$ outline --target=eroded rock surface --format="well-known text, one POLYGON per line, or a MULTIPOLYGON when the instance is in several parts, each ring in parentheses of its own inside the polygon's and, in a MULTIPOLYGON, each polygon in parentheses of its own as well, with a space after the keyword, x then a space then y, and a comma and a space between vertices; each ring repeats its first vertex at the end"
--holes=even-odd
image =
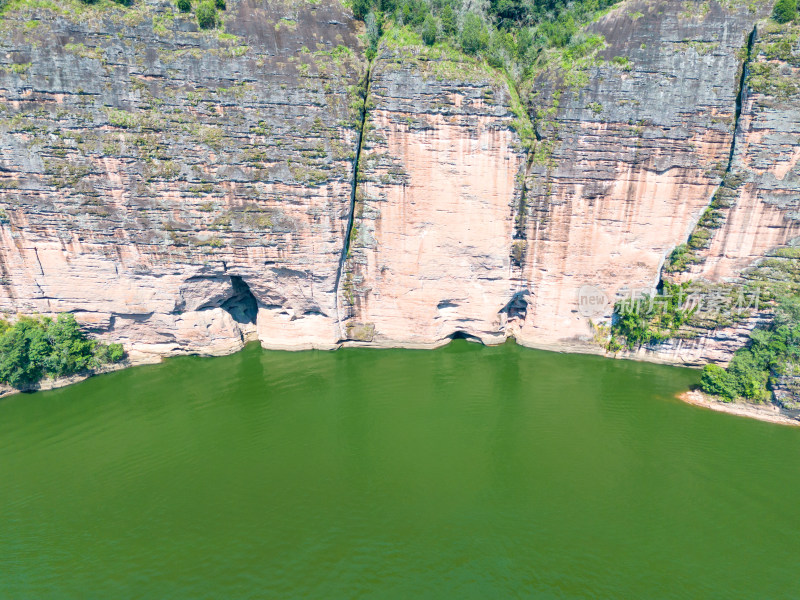
MULTIPOLYGON (((588 69, 585 85, 568 88, 546 72, 533 95, 535 110, 546 113, 558 100, 558 107, 542 129, 541 151, 528 174, 526 254, 518 276, 534 292, 525 321, 519 323, 518 337, 524 342, 539 346, 580 348, 592 344, 588 317, 580 313, 576 297, 581 286, 590 285, 604 291, 610 299, 624 296, 631 290, 655 290, 664 257, 679 243, 685 240, 718 186, 728 162, 733 135, 742 51, 759 16, 743 5, 727 8, 715 2, 697 3, 657 2, 627 2, 599 20, 590 30, 605 37, 607 46, 600 54, 608 61, 588 69)), ((611 301, 604 314, 594 315, 595 322, 610 322, 613 307, 611 301)))
MULTIPOLYGON (((430 347, 460 335, 495 344, 512 335, 526 345, 603 353, 591 324, 610 322, 614 300, 631 290, 654 289, 665 257, 688 237, 726 174, 745 173, 729 214, 690 276, 719 281, 735 277, 765 251, 795 238, 800 121, 794 88, 740 88, 749 37, 770 11, 769 3, 627 0, 589 26, 586 35, 602 36, 592 60, 566 70, 543 68, 529 89, 519 90, 500 72, 451 50, 414 45, 388 31, 371 63, 365 60, 358 25, 338 2, 298 3, 231 1, 223 30, 203 32, 165 0, 146 0, 122 10, 15 8, 0 20, 0 309, 12 314, 72 311, 93 332, 147 358, 184 352, 225 353, 254 336, 270 348, 332 348, 343 343, 430 347), (590 316, 579 310, 578 290, 588 284, 608 296, 605 308, 590 316), (520 139, 520 110, 529 112, 536 140, 520 139)), ((694 342, 696 353, 668 346, 641 358, 698 364, 712 355, 724 360, 762 317, 756 316, 726 331, 716 331, 694 342)), ((787 81, 798 79, 795 42, 777 58, 765 45, 751 60, 774 66, 787 81)), ((769 42, 767 29, 751 39, 769 42)))
POLYGON ((417 346, 437 345, 459 333, 490 343, 506 339, 505 320, 499 311, 511 297, 509 248, 512 240, 513 204, 519 193, 518 174, 525 159, 511 125, 510 95, 507 82, 487 68, 472 61, 449 58, 441 52, 387 43, 382 47, 371 74, 368 115, 360 165, 353 234, 342 287, 342 301, 349 311, 349 323, 368 323, 374 330, 369 342, 417 346))
POLYGON ((800 26, 778 26, 774 23, 763 25, 753 46, 753 62, 749 65, 745 99, 731 171, 735 186, 723 211, 724 223, 714 232, 709 246, 700 253, 701 263, 689 270, 688 276, 718 280, 735 279, 749 266, 775 247, 793 243, 800 234, 800 42, 800 26))
POLYGON ((138 352, 229 352, 256 330, 265 344, 281 348, 332 347, 338 339, 334 285, 349 212, 356 128, 351 89, 364 69, 355 23, 338 3, 301 4, 244 0, 233 3, 225 18, 225 31, 199 32, 192 16, 178 14, 170 2, 152 1, 124 10, 84 8, 78 16, 39 9, 12 11, 3 18, 0 34, 0 195, 5 213, 2 224, 0 309, 14 313, 75 311, 85 324, 138 352), (250 307, 241 311, 242 297, 250 307))

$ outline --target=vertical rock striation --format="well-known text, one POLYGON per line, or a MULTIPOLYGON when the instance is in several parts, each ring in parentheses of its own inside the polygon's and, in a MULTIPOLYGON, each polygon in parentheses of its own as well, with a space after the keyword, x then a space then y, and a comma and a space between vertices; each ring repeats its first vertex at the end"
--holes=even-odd
MULTIPOLYGON (((606 60, 588 67, 583 78, 543 73, 533 85, 532 109, 537 116, 542 139, 527 184, 528 207, 527 248, 521 273, 533 293, 526 317, 516 335, 525 343, 544 347, 583 349, 593 344, 589 318, 578 311, 577 294, 582 285, 591 285, 604 292, 611 301, 631 290, 655 289, 664 258, 675 245, 687 237, 722 178, 732 142, 741 53, 758 16, 744 6, 727 8, 716 2, 698 4, 666 1, 625 2, 593 25, 589 31, 602 36, 606 45, 598 55, 606 60)), ((610 321, 612 308, 610 301, 604 314, 595 315, 595 321, 610 321)))
POLYGON ((700 277, 713 281, 734 280, 748 267, 775 247, 795 243, 800 233, 800 100, 800 26, 779 26, 773 23, 764 26, 754 40, 753 59, 746 81, 746 93, 743 103, 738 143, 731 164, 732 183, 722 211, 723 223, 713 234, 709 245, 699 253, 700 263, 689 270, 688 277, 700 277))
MULTIPOLYGON (((495 344, 512 335, 528 346, 599 352, 590 321, 609 322, 614 298, 657 285, 665 255, 687 239, 721 183, 732 191, 725 218, 687 277, 719 281, 735 278, 765 251, 796 239, 799 144, 798 49, 795 29, 758 27, 748 71, 742 72, 750 34, 771 7, 736 1, 627 0, 586 28, 589 57, 541 64, 530 85, 520 90, 501 72, 445 46, 427 47, 399 26, 387 30, 371 63, 364 59, 358 25, 338 2, 305 3, 249 0, 230 1, 223 30, 199 31, 191 15, 179 14, 167 0, 138 0, 132 8, 88 6, 67 0, 62 8, 35 4, 6 11, 0 23, 0 309, 13 314, 72 311, 87 328, 145 358, 177 353, 232 351, 253 335, 270 348, 332 348, 342 344, 430 347, 460 335, 495 344), (586 284, 606 294, 609 304, 592 316, 580 313, 576 293, 586 284), (517 131, 527 109, 535 138, 522 140, 517 131)), ((728 355, 760 317, 755 317, 725 339, 708 336, 702 343, 728 355)))
POLYGON ((131 10, 82 6, 82 15, 37 8, 7 13, 0 23, 0 196, 5 212, 0 233, 1 309, 14 313, 74 311, 84 323, 142 353, 225 352, 241 346, 244 337, 256 331, 266 345, 289 348, 331 347, 337 342, 335 281, 348 217, 357 126, 351 90, 364 71, 354 24, 338 3, 304 4, 244 0, 234 3, 225 18, 225 33, 198 31, 191 15, 181 15, 167 2, 137 2, 131 10), (257 311, 245 320, 225 307, 243 293, 243 285, 256 301, 257 311))
POLYGON ((504 320, 499 311, 509 298, 510 274, 509 247, 512 236, 511 209, 518 191, 517 175, 524 159, 511 125, 510 92, 504 79, 488 68, 456 53, 405 45, 389 36, 383 43, 373 66, 355 204, 355 218, 341 291, 343 305, 348 307, 345 331, 348 340, 410 346, 436 346, 459 332, 489 343, 505 339, 504 320))

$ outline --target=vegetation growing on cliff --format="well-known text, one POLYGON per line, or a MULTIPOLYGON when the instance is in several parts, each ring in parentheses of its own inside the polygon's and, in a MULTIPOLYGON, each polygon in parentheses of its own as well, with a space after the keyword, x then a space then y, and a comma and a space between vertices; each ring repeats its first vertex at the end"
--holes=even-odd
POLYGON ((119 344, 106 345, 87 338, 80 329, 73 314, 60 314, 56 319, 45 317, 22 317, 13 324, 0 319, 0 381, 18 389, 34 383, 46 376, 55 377, 68 376, 97 367, 103 364, 119 362, 124 356, 123 347, 119 344))
POLYGON ((665 281, 662 293, 654 296, 644 295, 636 299, 619 301, 615 305, 615 313, 617 317, 611 328, 611 338, 608 346, 610 351, 617 351, 624 348, 633 349, 644 344, 659 343, 675 337, 679 329, 694 313, 697 307, 687 307, 686 302, 689 283, 673 284, 665 281))
MULTIPOLYGON (((797 386, 800 369, 800 261, 800 247, 782 247, 771 251, 757 266, 742 274, 748 286, 759 289, 763 300, 769 302, 774 314, 770 322, 752 331, 749 342, 745 347, 737 351, 727 369, 712 365, 705 366, 702 386, 704 391, 718 396, 726 402, 740 398, 756 402, 767 401, 779 387, 797 386)), ((795 396, 799 390, 792 390, 795 396)))
POLYGON ((784 295, 778 300, 774 321, 767 328, 752 330, 749 344, 736 352, 727 369, 711 364, 704 366, 701 385, 704 392, 718 396, 726 402, 741 398, 755 402, 769 402, 776 377, 787 373, 800 363, 800 298, 792 295, 784 295))
POLYGON ((196 15, 199 26, 203 29, 212 29, 218 24, 217 6, 210 0, 205 0, 199 4, 196 11, 196 15))
MULTIPOLYGON (((775 392, 788 389, 791 395, 800 395, 800 247, 780 247, 771 251, 756 265, 743 273, 739 282, 711 284, 700 282, 686 282, 680 285, 665 282, 662 291, 654 297, 644 296, 615 303, 615 320, 607 340, 607 349, 613 352, 680 339, 690 339, 714 330, 730 326, 738 321, 756 315, 761 324, 752 331, 747 345, 736 352, 727 369, 711 364, 703 370, 702 390, 725 401, 743 399, 752 402, 769 402, 775 392)), ((785 407, 800 408, 800 404, 788 406, 786 400, 776 396, 776 400, 785 407)))
POLYGON ((727 211, 734 203, 739 189, 744 181, 743 173, 730 171, 725 173, 723 180, 716 192, 710 205, 704 212, 686 243, 676 247, 666 260, 663 270, 668 273, 674 273, 686 271, 689 266, 701 262, 699 251, 709 246, 713 237, 714 231, 723 225, 727 211))
POLYGON ((775 5, 773 13, 773 18, 779 23, 786 23, 797 19, 798 15, 798 5, 797 0, 778 0, 775 5))
MULTIPOLYGON (((414 37, 417 41, 412 44, 457 53, 478 63, 487 70, 493 70, 504 79, 511 96, 510 106, 516 117, 513 124, 522 145, 532 158, 531 164, 549 167, 558 125, 553 119, 563 91, 587 84, 589 68, 602 62, 598 53, 607 46, 602 35, 587 35, 581 28, 621 0, 577 0, 568 3, 560 0, 383 0, 350 0, 355 17, 366 23, 367 58, 371 60, 376 55, 379 39, 386 40, 383 30, 403 31, 402 37, 414 37), (540 76, 552 77, 555 83, 553 97, 539 98, 540 87, 533 82, 540 76)), ((624 70, 631 70, 630 60, 618 56, 622 64, 614 64, 624 70)))
POLYGON ((434 0, 429 3, 422 0, 353 0, 352 6, 355 17, 366 22, 369 46, 374 41, 384 18, 415 30, 427 46, 443 42, 461 49, 465 53, 485 59, 491 66, 508 70, 520 80, 525 79, 534 68, 541 53, 548 48, 578 48, 584 45, 587 36, 579 31, 581 26, 596 17, 599 12, 616 4, 620 0, 578 0, 568 3, 558 0, 434 0))

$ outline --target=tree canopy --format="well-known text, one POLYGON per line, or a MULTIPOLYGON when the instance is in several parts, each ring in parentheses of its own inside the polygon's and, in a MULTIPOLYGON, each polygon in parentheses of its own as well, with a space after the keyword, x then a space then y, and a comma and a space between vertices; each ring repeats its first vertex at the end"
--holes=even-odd
POLYGON ((121 344, 102 344, 85 336, 72 314, 64 313, 54 319, 47 317, 22 317, 14 323, 0 320, 0 381, 19 388, 35 383, 45 376, 60 377, 75 374, 106 363, 118 362, 125 356, 121 344))

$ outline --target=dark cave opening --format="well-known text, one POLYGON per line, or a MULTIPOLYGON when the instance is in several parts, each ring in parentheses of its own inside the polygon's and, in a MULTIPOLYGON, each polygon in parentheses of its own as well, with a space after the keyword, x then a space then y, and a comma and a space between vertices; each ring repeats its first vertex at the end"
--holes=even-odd
POLYGON ((232 295, 221 304, 221 308, 227 311, 233 317, 235 321, 241 324, 255 324, 258 311, 258 304, 256 299, 248 285, 241 276, 231 276, 232 295))
POLYGON ((450 340, 459 340, 461 339, 473 342, 482 343, 480 338, 460 330, 455 332, 448 336, 450 340))

